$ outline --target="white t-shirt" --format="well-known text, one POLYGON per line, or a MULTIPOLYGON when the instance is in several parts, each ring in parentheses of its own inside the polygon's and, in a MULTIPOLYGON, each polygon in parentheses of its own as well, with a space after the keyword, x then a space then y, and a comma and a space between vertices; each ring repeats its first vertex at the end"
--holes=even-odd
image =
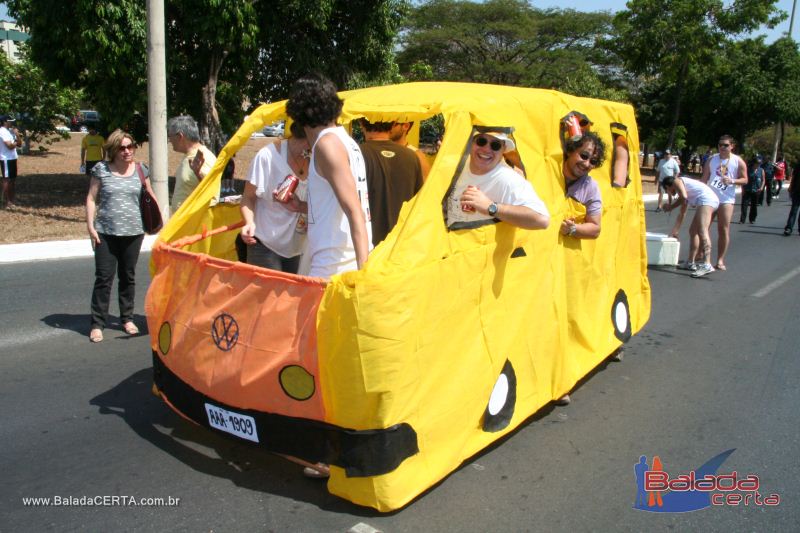
POLYGON ((660 161, 658 167, 658 179, 662 180, 666 177, 678 177, 680 172, 680 168, 677 162, 672 156, 665 156, 665 158, 660 161))
POLYGON ((15 136, 5 127, 0 127, 0 150, 0 160, 6 161, 7 160, 16 160, 18 157, 16 148, 8 148, 5 143, 7 141, 12 142, 16 142, 15 136))
POLYGON ((721 160, 719 154, 714 154, 709 161, 709 174, 708 185, 717 195, 721 204, 731 204, 735 203, 736 186, 733 184, 726 185, 722 180, 726 175, 735 181, 739 176, 739 157, 734 154, 730 154, 729 159, 721 160))
POLYGON ((498 165, 486 174, 478 175, 472 173, 467 162, 458 179, 454 191, 447 199, 447 225, 452 229, 475 227, 494 218, 476 212, 463 212, 459 199, 469 185, 477 186, 489 199, 496 203, 527 207, 538 213, 549 217, 549 213, 544 203, 537 194, 529 181, 501 161, 498 165))
POLYGON ((337 199, 329 182, 318 173, 314 163, 316 145, 324 135, 336 135, 348 152, 351 173, 354 177, 356 188, 366 223, 367 240, 371 249, 372 234, 364 159, 358 145, 340 125, 322 130, 312 148, 311 161, 309 167, 308 190, 308 252, 310 256, 310 276, 329 278, 334 274, 357 269, 356 254, 350 231, 349 223, 337 199))
MULTIPOLYGON (((287 175, 294 174, 288 163, 288 140, 282 140, 279 146, 273 143, 259 150, 251 164, 247 180, 256 188, 257 200, 255 204, 254 220, 255 224, 255 235, 262 244, 282 257, 291 258, 303 253, 306 247, 305 218, 299 213, 291 212, 273 198, 273 192, 284 180, 287 175)), ((301 180, 294 193, 302 202, 307 198, 307 180, 301 180)))
POLYGON ((706 205, 710 206, 714 209, 717 209, 719 205, 719 200, 709 186, 698 180, 686 177, 680 177, 687 191, 687 201, 689 206, 697 206, 706 205))

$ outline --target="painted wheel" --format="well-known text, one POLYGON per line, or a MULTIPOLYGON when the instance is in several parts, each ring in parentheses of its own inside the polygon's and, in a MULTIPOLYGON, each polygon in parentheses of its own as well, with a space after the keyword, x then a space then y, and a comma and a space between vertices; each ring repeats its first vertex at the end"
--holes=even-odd
POLYGON ((632 333, 631 328, 630 311, 627 296, 623 290, 619 290, 615 297, 611 312, 611 319, 613 326, 615 335, 621 342, 627 342, 631 337, 632 333))
POLYGON ((487 432, 496 432, 501 430, 508 426, 513 416, 516 400, 516 386, 517 386, 515 373, 510 361, 506 361, 505 365, 497 379, 490 395, 488 404, 484 413, 482 429, 487 432))

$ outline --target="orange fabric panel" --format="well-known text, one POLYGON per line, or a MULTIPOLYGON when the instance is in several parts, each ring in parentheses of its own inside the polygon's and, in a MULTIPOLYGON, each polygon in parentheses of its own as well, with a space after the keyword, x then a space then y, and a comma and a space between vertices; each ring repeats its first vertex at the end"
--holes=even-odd
MULTIPOLYGON (((173 245, 157 243, 152 253, 157 272, 147 296, 146 309, 153 347, 169 368, 196 390, 230 406, 323 421, 325 414, 321 391, 317 353, 316 319, 318 307, 326 285, 325 280, 287 274, 180 250, 173 245), (286 369, 282 383, 280 373, 286 369)), ((179 244, 187 245, 203 239, 199 236, 186 238, 179 244)))

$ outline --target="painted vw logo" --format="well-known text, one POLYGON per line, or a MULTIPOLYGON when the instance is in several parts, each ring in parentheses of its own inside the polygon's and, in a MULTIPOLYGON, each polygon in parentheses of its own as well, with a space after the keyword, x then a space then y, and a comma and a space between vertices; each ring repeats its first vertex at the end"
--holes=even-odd
POLYGON ((216 346, 223 351, 229 351, 235 346, 238 340, 239 332, 238 324, 232 316, 226 313, 223 313, 216 317, 212 325, 211 334, 216 346))

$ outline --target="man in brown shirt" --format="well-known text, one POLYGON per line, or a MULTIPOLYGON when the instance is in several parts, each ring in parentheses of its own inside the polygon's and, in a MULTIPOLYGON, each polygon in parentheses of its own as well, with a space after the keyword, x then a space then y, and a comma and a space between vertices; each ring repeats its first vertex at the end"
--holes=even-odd
POLYGON ((365 162, 370 210, 372 218, 372 234, 373 244, 376 245, 384 239, 396 224, 402 204, 412 198, 422 186, 423 180, 419 159, 411 149, 401 146, 391 140, 390 133, 395 122, 381 122, 371 123, 362 118, 361 125, 365 134, 365 142, 360 146, 365 162))

